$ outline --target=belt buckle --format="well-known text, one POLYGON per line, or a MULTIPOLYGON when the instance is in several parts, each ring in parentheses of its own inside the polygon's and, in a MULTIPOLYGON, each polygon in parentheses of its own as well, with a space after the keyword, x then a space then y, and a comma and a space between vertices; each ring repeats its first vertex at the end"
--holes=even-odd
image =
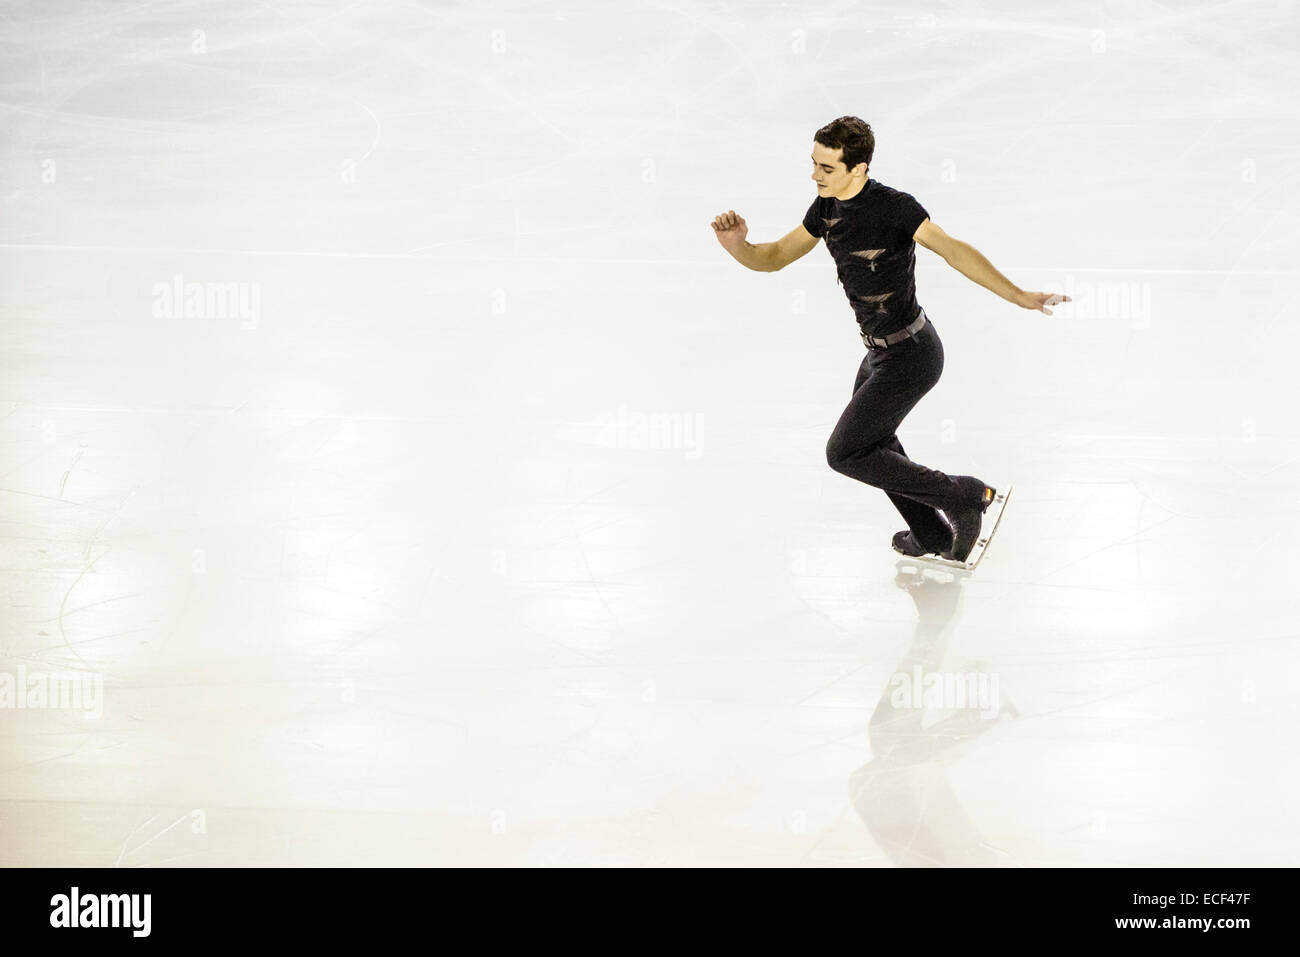
MULTIPOLYGON (((874 337, 870 336, 864 332, 860 332, 860 337, 866 346, 869 347, 875 346, 881 340, 876 340, 874 337)), ((882 344, 880 347, 884 348, 886 346, 882 344)))

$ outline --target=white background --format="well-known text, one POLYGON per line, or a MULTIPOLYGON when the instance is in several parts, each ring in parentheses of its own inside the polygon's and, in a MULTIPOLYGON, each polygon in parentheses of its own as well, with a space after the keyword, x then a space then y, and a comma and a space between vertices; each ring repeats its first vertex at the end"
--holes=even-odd
POLYGON ((1296 356, 1300 21, 1294 3, 761 3, 71 3, 6 4, 0 17, 0 588, 0 672, 85 670, 103 678, 103 717, 56 709, 0 710, 0 864, 1293 865, 1297 860, 1297 486, 1296 356), (1012 307, 918 248, 918 296, 945 342, 946 373, 899 432, 917 462, 1017 489, 989 556, 972 577, 920 568, 888 548, 901 521, 884 495, 827 468, 824 443, 849 396, 863 349, 824 245, 779 274, 746 272, 719 247, 709 222, 734 208, 760 243, 793 229, 814 197, 809 156, 814 130, 843 113, 863 116, 877 132, 871 175, 918 198, 941 227, 978 248, 1021 287, 1073 295, 1052 317, 1012 307), (890 704, 894 678, 922 671, 997 677, 999 712, 890 704), (243 283, 256 315, 169 313, 159 290, 174 283, 243 283))

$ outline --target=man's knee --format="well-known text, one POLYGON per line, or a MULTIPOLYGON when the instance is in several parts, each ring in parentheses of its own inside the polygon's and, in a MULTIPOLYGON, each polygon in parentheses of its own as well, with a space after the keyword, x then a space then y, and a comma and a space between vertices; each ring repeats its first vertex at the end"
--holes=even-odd
POLYGON ((847 474, 849 460, 857 460, 856 472, 862 472, 866 466, 864 460, 869 459, 869 454, 881 444, 879 440, 864 445, 861 441, 851 441, 832 435, 826 446, 826 456, 828 465, 835 471, 847 474))
POLYGON ((844 442, 833 435, 826 445, 826 457, 829 467, 838 472, 843 472, 845 463, 851 452, 844 442))

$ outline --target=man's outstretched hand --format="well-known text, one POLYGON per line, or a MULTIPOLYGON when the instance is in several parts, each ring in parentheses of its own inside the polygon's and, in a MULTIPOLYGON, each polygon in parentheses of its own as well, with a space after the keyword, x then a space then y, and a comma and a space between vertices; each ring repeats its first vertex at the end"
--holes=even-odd
POLYGON ((746 242, 748 228, 745 220, 732 210, 717 216, 712 224, 719 242, 724 248, 732 252, 746 242))
POLYGON ((1059 294, 1033 291, 1023 292, 1018 304, 1025 308, 1043 312, 1047 315, 1053 315, 1052 311, 1045 307, 1071 301, 1070 297, 1059 294))

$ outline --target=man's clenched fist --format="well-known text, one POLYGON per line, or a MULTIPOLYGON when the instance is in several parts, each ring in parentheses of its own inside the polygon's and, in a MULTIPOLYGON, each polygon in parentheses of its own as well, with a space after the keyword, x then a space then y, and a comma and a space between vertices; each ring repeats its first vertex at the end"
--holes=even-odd
POLYGON ((716 217, 712 224, 720 244, 728 251, 732 251, 742 245, 746 240, 748 228, 744 219, 732 209, 716 217))

